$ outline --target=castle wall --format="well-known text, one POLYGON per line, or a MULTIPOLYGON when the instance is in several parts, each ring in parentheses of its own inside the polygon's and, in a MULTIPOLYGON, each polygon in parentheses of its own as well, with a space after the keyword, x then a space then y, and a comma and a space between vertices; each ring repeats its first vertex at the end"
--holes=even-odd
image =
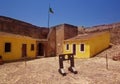
POLYGON ((38 27, 28 23, 13 19, 1 16, 0 17, 0 31, 6 32, 10 33, 17 34, 25 36, 28 36, 39 39, 46 39, 47 37, 47 33, 48 35, 49 29, 48 28, 38 27))
POLYGON ((78 30, 76 26, 71 25, 67 24, 64 24, 56 26, 56 54, 58 55, 62 53, 63 53, 63 45, 62 45, 64 41, 65 40, 73 37, 77 35, 78 34, 78 30))

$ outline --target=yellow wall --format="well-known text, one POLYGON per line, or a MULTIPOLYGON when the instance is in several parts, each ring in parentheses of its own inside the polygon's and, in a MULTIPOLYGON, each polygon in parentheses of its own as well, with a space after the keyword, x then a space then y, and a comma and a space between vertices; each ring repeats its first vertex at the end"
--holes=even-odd
POLYGON ((22 37, 18 37, 4 36, 0 36, 0 55, 1 55, 3 60, 5 61, 14 60, 21 59, 22 57, 22 44, 27 44, 27 57, 34 58, 35 58, 36 54, 36 40, 35 40, 28 38, 22 37), (7 42, 11 43, 11 52, 5 52, 5 43, 7 42), (31 51, 31 44, 34 44, 34 51, 31 51))
POLYGON ((88 44, 88 41, 86 40, 82 41, 78 40, 80 41, 76 40, 74 41, 64 41, 63 49, 63 53, 68 54, 69 53, 73 53, 73 44, 76 44, 76 53, 75 58, 89 58, 90 54, 90 50, 89 52, 90 48, 88 44), (84 44, 85 46, 84 45, 85 49, 84 47, 85 50, 84 51, 80 51, 80 44, 84 44), (69 50, 66 50, 66 44, 69 44, 69 50))
POLYGON ((109 47, 110 40, 110 36, 109 32, 103 32, 103 33, 97 36, 95 36, 90 39, 92 41, 89 41, 90 47, 90 56, 93 56, 105 49, 109 47))
POLYGON ((92 36, 86 39, 82 39, 72 40, 65 40, 63 44, 63 53, 65 54, 69 53, 73 53, 73 44, 76 44, 76 53, 75 58, 88 58, 93 56, 105 49, 109 47, 110 40, 110 36, 109 32, 103 32, 97 35, 92 36), (83 51, 80 51, 80 44, 84 44, 85 45, 85 49, 83 53, 83 51), (66 50, 66 44, 69 44, 69 50, 66 50))

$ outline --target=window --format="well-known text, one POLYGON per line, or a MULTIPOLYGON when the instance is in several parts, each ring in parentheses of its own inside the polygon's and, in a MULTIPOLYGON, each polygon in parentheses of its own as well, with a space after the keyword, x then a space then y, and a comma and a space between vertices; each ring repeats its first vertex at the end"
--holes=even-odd
POLYGON ((69 44, 66 44, 66 50, 69 50, 69 44))
POLYGON ((84 51, 84 44, 80 44, 80 51, 84 51))
POLYGON ((35 50, 34 49, 34 44, 31 44, 31 51, 35 50))
POLYGON ((10 52, 11 50, 11 43, 5 43, 5 52, 10 52))

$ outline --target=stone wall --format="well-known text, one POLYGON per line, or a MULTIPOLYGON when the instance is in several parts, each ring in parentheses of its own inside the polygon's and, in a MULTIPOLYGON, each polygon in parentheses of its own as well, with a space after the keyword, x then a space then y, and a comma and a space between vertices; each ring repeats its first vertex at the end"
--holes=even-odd
POLYGON ((85 28, 85 32, 94 32, 98 31, 107 30, 113 28, 120 28, 120 23, 112 23, 114 24, 109 24, 99 25, 87 28, 85 28))
POLYGON ((76 26, 71 25, 67 24, 63 24, 59 25, 55 27, 56 29, 56 54, 58 55, 64 52, 63 51, 62 48, 63 50, 63 44, 64 40, 71 38, 77 35, 78 34, 78 30, 76 26))
POLYGON ((50 28, 49 34, 47 35, 49 35, 47 39, 48 39, 47 52, 47 56, 55 56, 56 54, 56 30, 53 26, 53 28, 50 28))
POLYGON ((113 28, 109 30, 111 35, 111 43, 114 44, 120 44, 120 27, 118 28, 113 28))
POLYGON ((78 35, 78 30, 77 26, 70 25, 68 24, 64 24, 64 40, 74 37, 78 35))
POLYGON ((21 35, 28 36, 39 39, 46 39, 47 37, 47 33, 48 35, 49 29, 48 28, 40 27, 38 27, 28 23, 14 19, 2 16, 0 16, 0 31, 11 33, 17 34, 21 35))
POLYGON ((56 29, 56 55, 60 55, 58 54, 62 53, 62 45, 64 38, 64 25, 59 25, 55 27, 56 29))

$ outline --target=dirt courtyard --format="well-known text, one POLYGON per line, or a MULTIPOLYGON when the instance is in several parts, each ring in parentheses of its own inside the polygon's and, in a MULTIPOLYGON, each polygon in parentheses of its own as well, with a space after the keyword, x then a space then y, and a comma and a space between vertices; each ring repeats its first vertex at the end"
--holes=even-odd
POLYGON ((118 61, 114 61, 111 59, 108 60, 109 65, 109 69, 107 71, 106 66, 106 59, 102 57, 96 57, 88 59, 75 59, 75 65, 76 69, 78 72, 78 74, 74 74, 68 71, 69 63, 68 61, 65 61, 64 64, 65 71, 67 72, 67 76, 64 76, 64 77, 58 73, 58 67, 59 69, 58 61, 58 57, 54 57, 50 58, 42 58, 28 61, 27 60, 26 65, 24 61, 22 62, 4 63, 6 64, 0 65, 0 84, 120 84, 120 62, 118 61))

